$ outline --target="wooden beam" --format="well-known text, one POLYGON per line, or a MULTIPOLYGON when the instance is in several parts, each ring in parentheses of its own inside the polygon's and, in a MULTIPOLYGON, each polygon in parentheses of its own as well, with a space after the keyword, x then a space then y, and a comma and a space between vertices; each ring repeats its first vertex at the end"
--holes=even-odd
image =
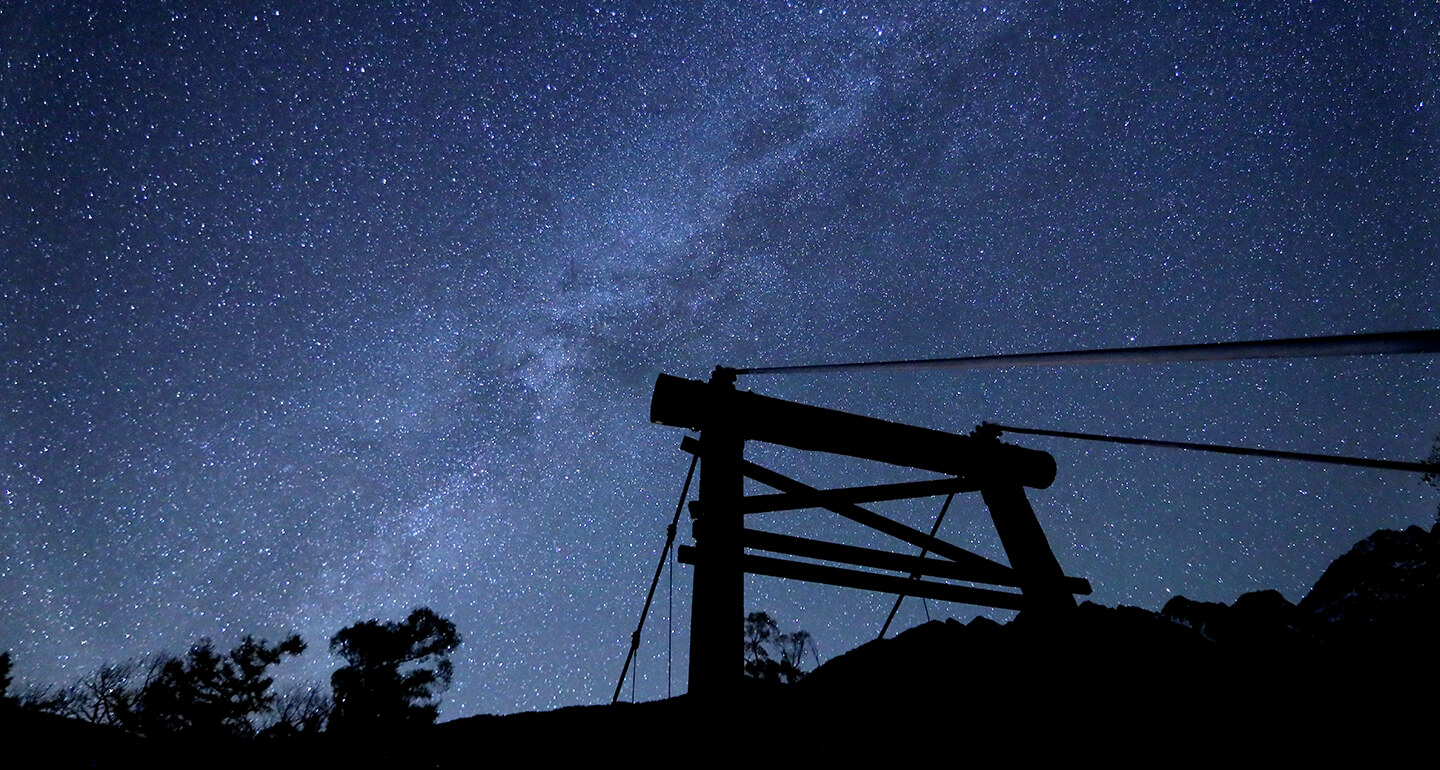
POLYGON ((842 563, 847 565, 902 572, 919 572, 923 575, 1019 588, 1019 579, 1007 565, 990 561, 987 570, 968 565, 962 566, 952 561, 899 554, 881 550, 828 542, 750 529, 745 529, 741 536, 742 545, 748 548, 801 557, 842 563))
POLYGON ((747 441, 759 441, 806 451, 824 452, 930 471, 946 476, 967 477, 987 484, 1014 483, 1042 489, 1052 485, 1056 472, 1055 459, 1047 453, 985 439, 899 423, 763 396, 756 393, 713 388, 707 383, 661 374, 657 378, 651 401, 650 420, 655 423, 703 432, 718 426, 747 441))
MULTIPOLYGON (((822 507, 846 518, 915 546, 927 549, 939 556, 960 564, 974 567, 983 571, 995 562, 853 504, 836 504, 822 507)), ((743 475, 786 493, 804 493, 819 491, 814 488, 746 460, 741 460, 741 471, 743 475)), ((680 448, 693 454, 700 454, 704 458, 700 442, 690 437, 684 437, 680 448)))
MULTIPOLYGON (((866 503, 979 491, 979 485, 967 480, 956 478, 949 478, 856 487, 820 490, 810 493, 789 493, 746 496, 740 501, 738 513, 749 514, 813 508, 828 508, 833 505, 866 503)), ((691 513, 697 515, 704 510, 696 501, 690 504, 691 513)))
MULTIPOLYGON (((1021 594, 918 580, 908 578, 747 554, 740 560, 747 573, 895 594, 903 593, 912 596, 1002 609, 1019 610, 1024 608, 1024 598, 1021 594)), ((695 549, 682 545, 678 550, 678 558, 682 563, 696 565, 695 549)))
MULTIPOLYGON (((1021 581, 1011 568, 1003 564, 991 561, 989 569, 982 570, 970 565, 960 565, 947 560, 924 558, 885 551, 749 529, 744 529, 740 538, 745 547, 793 556, 823 560, 858 566, 1010 587, 1021 587, 1021 581)), ((1088 581, 1082 578, 1065 577, 1065 586, 1077 594, 1088 595, 1093 591, 1088 581)))
POLYGON ((1010 563, 1022 581, 1021 589, 1033 611, 1049 617, 1058 617, 1074 611, 1077 605, 1073 596, 1064 586, 1064 575, 1021 485, 1014 484, 984 488, 982 494, 1010 563))

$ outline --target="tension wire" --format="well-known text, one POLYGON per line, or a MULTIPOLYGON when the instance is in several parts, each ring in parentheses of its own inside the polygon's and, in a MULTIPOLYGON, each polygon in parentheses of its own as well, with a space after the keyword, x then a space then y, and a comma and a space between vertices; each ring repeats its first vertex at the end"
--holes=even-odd
POLYGON ((726 369, 728 373, 749 375, 826 372, 886 368, 909 369, 956 369, 960 370, 1013 367, 1112 364, 1136 364, 1365 355, 1429 353, 1440 352, 1440 329, 1247 341, 995 355, 781 366, 772 366, 726 369))
MULTIPOLYGON (((632 661, 635 660, 641 637, 641 633, 661 575, 667 563, 670 550, 674 542, 679 518, 683 509, 699 457, 698 453, 692 459, 672 521, 667 529, 667 538, 648 592, 636 630, 632 634, 630 647, 612 698, 612 704, 617 702, 632 661)), ((634 691, 632 685, 632 701, 634 691)))
POLYGON ((1440 473, 1440 462, 1410 462, 1268 449, 1114 436, 1101 434, 1025 428, 984 423, 979 428, 980 432, 988 429, 995 431, 1135 445, 1183 449, 1235 455, 1253 456, 1340 465, 1424 473, 1440 473))
MULTIPOLYGON (((906 595, 901 592, 897 597, 891 610, 877 637, 879 640, 884 638, 906 595)), ((934 539, 955 496, 955 493, 950 493, 944 502, 930 533, 930 538, 934 539)), ((915 572, 910 576, 911 580, 918 581, 921 577, 921 572, 915 572)), ((919 557, 923 559, 928 553, 928 547, 922 547, 919 557)), ((925 605, 928 621, 928 601, 925 605)))

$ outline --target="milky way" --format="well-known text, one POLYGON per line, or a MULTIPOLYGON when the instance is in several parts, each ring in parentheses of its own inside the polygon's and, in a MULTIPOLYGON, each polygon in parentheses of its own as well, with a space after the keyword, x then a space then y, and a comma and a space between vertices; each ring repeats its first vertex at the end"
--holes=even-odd
MULTIPOLYGON (((703 379, 712 368, 1291 337, 1438 327, 1440 10, 1425 2, 1181 4, 1059 3, 711 4, 369 3, 302 12, 280 4, 21 4, 0 10, 0 338, 4 347, 0 637, 23 681, 66 683, 108 661, 295 629, 313 645, 287 676, 325 681, 328 636, 358 619, 397 619, 421 604, 453 619, 464 637, 443 718, 606 701, 612 689, 687 466, 678 431, 646 424, 649 391, 659 371, 703 379)), ((1031 497, 1067 572, 1091 579, 1097 602, 1158 608, 1173 594, 1220 602, 1265 587, 1298 601, 1327 563, 1373 529, 1433 522, 1436 496, 1410 475, 1025 438, 1058 458, 1059 480, 1031 497)), ((981 421, 1418 461, 1440 429, 1440 389, 1430 356, 1276 362, 955 373, 864 373, 743 379, 741 386, 782 397, 965 433, 981 421)), ((892 597, 752 578, 746 605, 810 631, 827 657, 874 637, 892 597)), ((755 453, 820 486, 909 476, 757 448, 755 453)), ((635 698, 666 695, 664 586, 639 661, 635 698)), ((958 500, 943 535, 989 555, 1002 555, 977 500, 958 500)), ((774 527, 865 544, 877 542, 822 513, 799 513, 774 527)), ((675 690, 683 691, 690 568, 675 571, 675 690)), ((921 528, 939 511, 937 500, 878 507, 921 528)), ((901 626, 976 610, 910 601, 901 626)))

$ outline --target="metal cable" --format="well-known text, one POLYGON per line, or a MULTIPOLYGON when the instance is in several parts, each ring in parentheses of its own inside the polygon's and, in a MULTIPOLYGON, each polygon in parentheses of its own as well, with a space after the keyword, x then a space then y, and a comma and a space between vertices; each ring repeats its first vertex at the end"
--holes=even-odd
POLYGON ((1440 352, 1440 329, 1412 331, 1248 341, 996 355, 782 366, 770 366, 729 369, 733 373, 746 375, 824 372, 886 368, 909 369, 973 369, 1010 367, 1220 361, 1253 359, 1424 353, 1440 352))
MULTIPOLYGON (((902 593, 898 595, 890 612, 877 637, 879 640, 884 638, 906 595, 902 593)), ((956 494, 950 493, 944 502, 930 533, 931 538, 935 537, 956 494)), ((911 574, 911 580, 919 581, 922 573, 916 572, 911 574)), ((919 555, 923 560, 928 554, 928 548, 922 548, 919 555)), ((927 622, 929 620, 928 603, 925 603, 927 622)))
POLYGON ((987 428, 1004 432, 1157 447, 1183 449, 1236 455, 1253 456, 1351 466, 1424 473, 1440 473, 1440 464, 1433 462, 1408 462, 1255 448, 1115 436, 1099 434, 1039 429, 1031 429, 985 423, 980 426, 981 431, 987 428))
MULTIPOLYGON (((669 553, 674 541, 679 518, 683 509, 698 460, 700 455, 694 455, 692 459, 672 521, 667 529, 667 538, 636 629, 632 634, 630 647, 612 698, 612 704, 617 701, 632 662, 636 657, 644 624, 653 600, 659 580, 668 560, 669 553)), ((632 685, 632 701, 634 691, 632 685)))

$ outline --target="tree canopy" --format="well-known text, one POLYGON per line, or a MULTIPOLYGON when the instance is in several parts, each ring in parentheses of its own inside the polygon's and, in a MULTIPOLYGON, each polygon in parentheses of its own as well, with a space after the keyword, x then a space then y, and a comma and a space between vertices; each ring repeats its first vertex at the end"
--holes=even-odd
POLYGON ((270 667, 306 651, 304 640, 293 634, 276 643, 247 636, 230 651, 220 651, 208 637, 196 641, 183 656, 166 653, 103 666, 66 687, 31 685, 17 698, 10 694, 12 654, 0 649, 0 710, 10 707, 57 714, 149 737, 184 736, 205 739, 228 736, 273 738, 325 731, 351 732, 433 723, 438 715, 439 695, 450 686, 453 669, 449 656, 462 641, 453 622, 422 606, 400 622, 369 620, 344 628, 330 640, 329 651, 343 659, 344 665, 332 673, 330 693, 322 685, 293 683, 277 694, 270 667))
POLYGON ((269 669, 288 657, 301 655, 307 645, 294 633, 276 644, 248 636, 228 652, 218 652, 210 639, 199 639, 183 657, 165 653, 150 658, 105 665, 82 677, 69 687, 32 686, 20 699, 20 706, 31 710, 49 712, 152 737, 180 734, 205 737, 226 736, 253 737, 277 702, 269 669))
POLYGON ((453 671, 449 656, 462 641, 453 623, 427 608, 417 608, 402 622, 365 621, 343 629, 330 640, 330 652, 345 659, 346 665, 332 674, 334 709, 330 719, 330 729, 337 731, 352 731, 432 723, 438 714, 439 696, 449 685, 453 671))
POLYGON ((286 657, 300 655, 307 647, 299 635, 291 635, 277 644, 247 636, 228 653, 218 653, 209 639, 203 639, 193 645, 185 657, 162 657, 152 664, 148 680, 135 698, 137 726, 141 732, 149 735, 188 732, 211 734, 254 735, 254 718, 270 709, 275 700, 273 677, 267 676, 268 669, 286 657))
MULTIPOLYGON (((1436 435, 1431 452, 1426 461, 1433 465, 1440 466, 1440 435, 1436 435)), ((1440 471, 1432 471, 1425 474, 1422 478, 1423 482, 1440 491, 1440 471)), ((1440 527, 1440 506, 1437 506, 1436 519, 1436 525, 1440 527)))
POLYGON ((802 629, 789 634, 779 632, 777 623, 764 612, 746 614, 744 629, 744 672, 746 677, 774 683, 799 681, 806 674, 801 667, 803 657, 808 650, 814 656, 813 646, 810 634, 802 629))
POLYGON ((12 663, 11 656, 9 650, 0 654, 0 707, 8 706, 13 704, 13 700, 8 691, 12 681, 11 673, 12 663))

